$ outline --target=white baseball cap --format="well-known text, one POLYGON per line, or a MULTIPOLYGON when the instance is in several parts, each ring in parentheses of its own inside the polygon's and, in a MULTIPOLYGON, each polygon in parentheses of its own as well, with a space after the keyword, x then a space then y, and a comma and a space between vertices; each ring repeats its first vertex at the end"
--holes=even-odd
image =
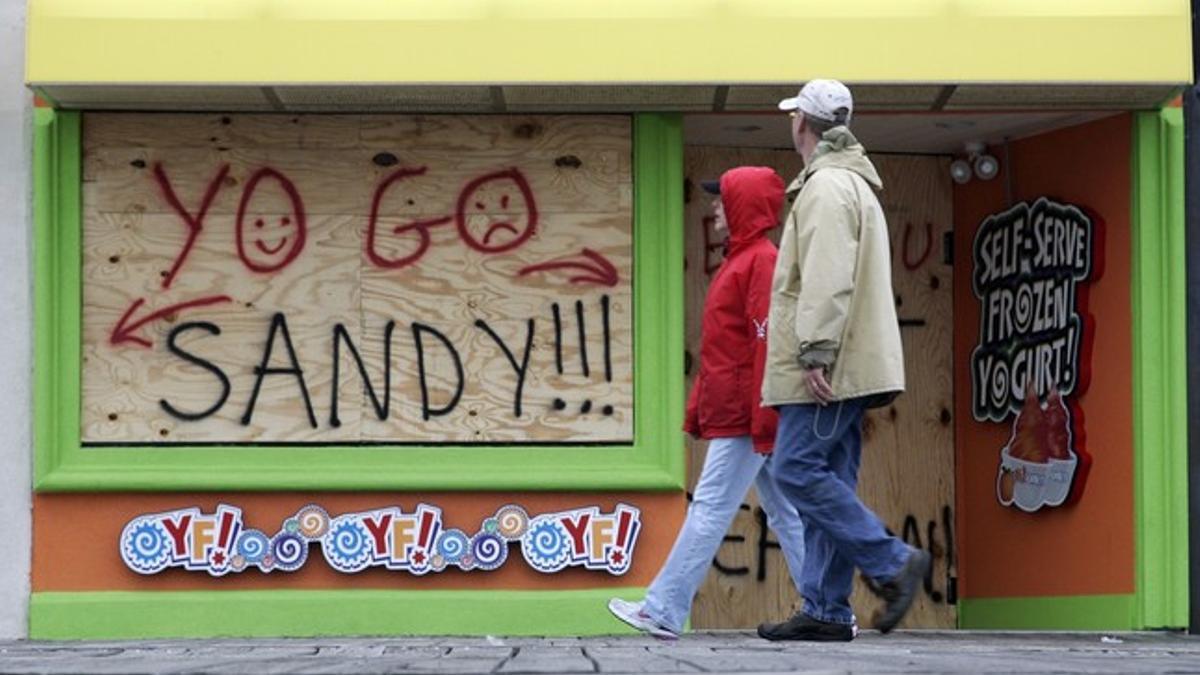
POLYGON ((853 110, 853 100, 849 89, 837 80, 817 79, 808 82, 800 90, 797 96, 780 101, 778 108, 785 111, 799 110, 807 115, 830 123, 841 124, 849 123, 853 110))

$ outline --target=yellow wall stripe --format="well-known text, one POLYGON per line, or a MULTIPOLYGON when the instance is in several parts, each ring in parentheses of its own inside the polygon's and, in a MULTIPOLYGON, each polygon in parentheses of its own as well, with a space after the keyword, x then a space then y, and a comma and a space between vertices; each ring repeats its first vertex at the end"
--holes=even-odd
POLYGON ((1192 81, 1189 0, 666 0, 51 0, 29 0, 27 78, 32 83, 265 83, 643 83, 648 82, 793 83, 819 75, 859 82, 1025 82, 1180 83, 1192 81))

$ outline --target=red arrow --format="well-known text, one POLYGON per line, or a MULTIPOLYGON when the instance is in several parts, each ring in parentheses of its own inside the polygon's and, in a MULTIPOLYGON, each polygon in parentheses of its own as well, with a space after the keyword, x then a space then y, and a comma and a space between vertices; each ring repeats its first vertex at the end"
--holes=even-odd
POLYGON ((141 327, 154 321, 189 308, 218 304, 232 301, 228 296, 211 296, 167 306, 131 323, 130 319, 136 310, 144 304, 145 298, 137 299, 122 316, 110 335, 110 344, 117 345, 126 342, 131 342, 148 348, 152 347, 152 343, 148 340, 135 334, 141 327))
POLYGON ((618 271, 604 256, 588 248, 583 248, 582 255, 587 261, 581 261, 577 258, 563 258, 524 267, 518 272, 519 276, 524 276, 532 273, 560 269, 578 269, 585 273, 569 277, 570 283, 590 283, 612 287, 617 285, 619 281, 618 271))

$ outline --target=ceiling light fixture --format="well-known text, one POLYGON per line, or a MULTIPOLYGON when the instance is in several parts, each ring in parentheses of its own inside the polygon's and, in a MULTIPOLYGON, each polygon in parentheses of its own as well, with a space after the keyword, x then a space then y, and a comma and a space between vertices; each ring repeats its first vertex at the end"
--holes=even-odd
POLYGON ((969 182, 973 177, 986 181, 992 180, 999 174, 1000 166, 998 160, 993 156, 986 153, 986 146, 981 141, 966 142, 965 148, 966 158, 955 159, 950 166, 951 177, 954 182, 961 185, 969 182))
POLYGON ((953 181, 960 185, 968 183, 972 177, 972 171, 971 164, 967 161, 963 159, 955 159, 950 166, 950 174, 953 181))

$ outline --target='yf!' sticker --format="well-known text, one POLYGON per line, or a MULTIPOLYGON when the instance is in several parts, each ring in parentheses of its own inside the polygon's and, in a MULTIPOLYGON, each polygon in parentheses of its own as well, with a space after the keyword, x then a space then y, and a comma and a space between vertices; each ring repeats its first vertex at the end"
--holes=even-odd
POLYGON ((527 562, 535 569, 544 573, 555 573, 569 566, 579 566, 595 570, 604 570, 616 575, 624 574, 629 568, 640 527, 640 510, 624 504, 618 504, 612 514, 603 514, 595 507, 536 516, 530 521, 528 532, 522 541, 522 552, 527 562))

